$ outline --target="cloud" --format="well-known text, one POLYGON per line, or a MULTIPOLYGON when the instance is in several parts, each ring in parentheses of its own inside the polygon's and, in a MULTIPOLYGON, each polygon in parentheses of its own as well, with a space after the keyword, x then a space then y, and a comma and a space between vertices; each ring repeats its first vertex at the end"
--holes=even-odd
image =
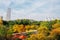
POLYGON ((13 2, 16 4, 22 4, 26 1, 24 0, 14 0, 13 2))
POLYGON ((2 6, 6 7, 4 8, 9 7, 9 4, 12 2, 9 0, 0 0, 0 7, 4 7, 2 6))
MULTIPOLYGON (((35 2, 37 3, 33 3, 31 6, 31 7, 24 9, 20 10, 16 10, 14 9, 13 13, 15 16, 18 15, 17 18, 21 18, 19 17, 24 18, 30 18, 31 19, 35 16, 33 15, 29 15, 34 13, 31 12, 37 9, 35 8, 37 8, 44 5, 46 2, 41 3, 39 2, 35 2), (38 4, 38 5, 37 6, 37 4, 38 4), (20 14, 20 15, 19 16, 19 14, 20 14), (32 16, 33 16, 33 17, 32 18, 32 16)), ((37 14, 37 13, 36 12, 36 14, 37 14)))
MULTIPOLYGON (((60 0, 0 0, 0 15, 2 15, 5 17, 6 16, 6 12, 8 11, 6 11, 8 7, 10 7, 12 12, 11 13, 11 19, 19 19, 17 18, 21 19, 25 18, 29 19, 42 20, 43 20, 47 17, 48 19, 48 17, 53 18, 51 17, 57 18, 55 17, 60 17, 60 15, 57 15, 60 13, 59 9, 60 11, 60 0), (3 13, 4 14, 2 14, 2 13, 3 13)), ((4 19, 5 19, 6 18, 4 18, 4 19)))
POLYGON ((5 17, 3 19, 7 19, 6 18, 5 14, 6 16, 6 12, 2 10, 0 12, 0 16, 1 16, 5 17))

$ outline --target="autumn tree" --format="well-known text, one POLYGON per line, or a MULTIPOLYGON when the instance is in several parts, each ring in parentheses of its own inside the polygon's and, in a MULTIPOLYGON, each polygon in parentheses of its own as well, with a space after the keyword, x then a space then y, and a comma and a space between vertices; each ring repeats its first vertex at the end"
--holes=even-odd
POLYGON ((30 37, 25 40, 46 40, 46 36, 42 34, 34 34, 30 35, 30 37))
POLYGON ((8 38, 6 37, 7 31, 7 30, 6 26, 2 25, 0 27, 0 37, 2 37, 4 39, 8 38))
POLYGON ((53 25, 52 26, 53 29, 58 28, 60 28, 60 23, 57 23, 53 25))
POLYGON ((0 25, 3 24, 3 20, 0 16, 0 25))
POLYGON ((50 31, 52 27, 52 25, 50 21, 42 21, 40 24, 40 26, 44 27, 42 26, 44 26, 48 28, 50 31))
POLYGON ((47 35, 45 36, 49 35, 49 31, 47 27, 44 26, 43 28, 42 26, 38 28, 38 33, 40 34, 47 35))
POLYGON ((49 37, 50 37, 55 40, 60 40, 60 28, 55 28, 57 29, 53 29, 50 33, 49 37))
POLYGON ((15 32, 19 32, 17 33, 24 32, 25 31, 24 26, 25 25, 19 25, 17 24, 13 26, 14 33, 15 32))

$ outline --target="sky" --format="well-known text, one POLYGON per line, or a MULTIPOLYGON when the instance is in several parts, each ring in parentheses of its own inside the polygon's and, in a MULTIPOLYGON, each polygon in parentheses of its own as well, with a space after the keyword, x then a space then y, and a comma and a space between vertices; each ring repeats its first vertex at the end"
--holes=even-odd
POLYGON ((10 8, 11 8, 11 18, 12 20, 19 19, 27 19, 40 20, 44 20, 48 18, 48 20, 51 19, 60 18, 60 0, 0 0, 0 16, 3 16, 3 19, 6 19, 7 9, 10 8))

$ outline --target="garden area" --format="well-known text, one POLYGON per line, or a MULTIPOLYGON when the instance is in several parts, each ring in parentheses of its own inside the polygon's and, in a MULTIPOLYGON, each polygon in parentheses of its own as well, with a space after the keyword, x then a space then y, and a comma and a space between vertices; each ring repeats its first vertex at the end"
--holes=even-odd
POLYGON ((15 20, 5 21, 0 19, 0 40, 60 40, 60 20, 57 19, 49 21, 38 21, 26 19, 20 19, 22 20, 19 19, 15 20))

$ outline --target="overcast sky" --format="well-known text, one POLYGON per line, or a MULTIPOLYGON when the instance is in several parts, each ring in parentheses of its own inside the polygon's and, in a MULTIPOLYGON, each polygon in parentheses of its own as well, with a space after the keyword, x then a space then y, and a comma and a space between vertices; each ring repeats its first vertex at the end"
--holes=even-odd
POLYGON ((4 19, 6 19, 6 15, 8 7, 9 8, 11 8, 11 19, 14 19, 12 20, 17 19, 30 19, 39 20, 43 20, 47 17, 48 18, 52 18, 50 19, 55 18, 59 17, 58 18, 60 17, 60 0, 0 0, 0 16, 3 16, 4 19))

